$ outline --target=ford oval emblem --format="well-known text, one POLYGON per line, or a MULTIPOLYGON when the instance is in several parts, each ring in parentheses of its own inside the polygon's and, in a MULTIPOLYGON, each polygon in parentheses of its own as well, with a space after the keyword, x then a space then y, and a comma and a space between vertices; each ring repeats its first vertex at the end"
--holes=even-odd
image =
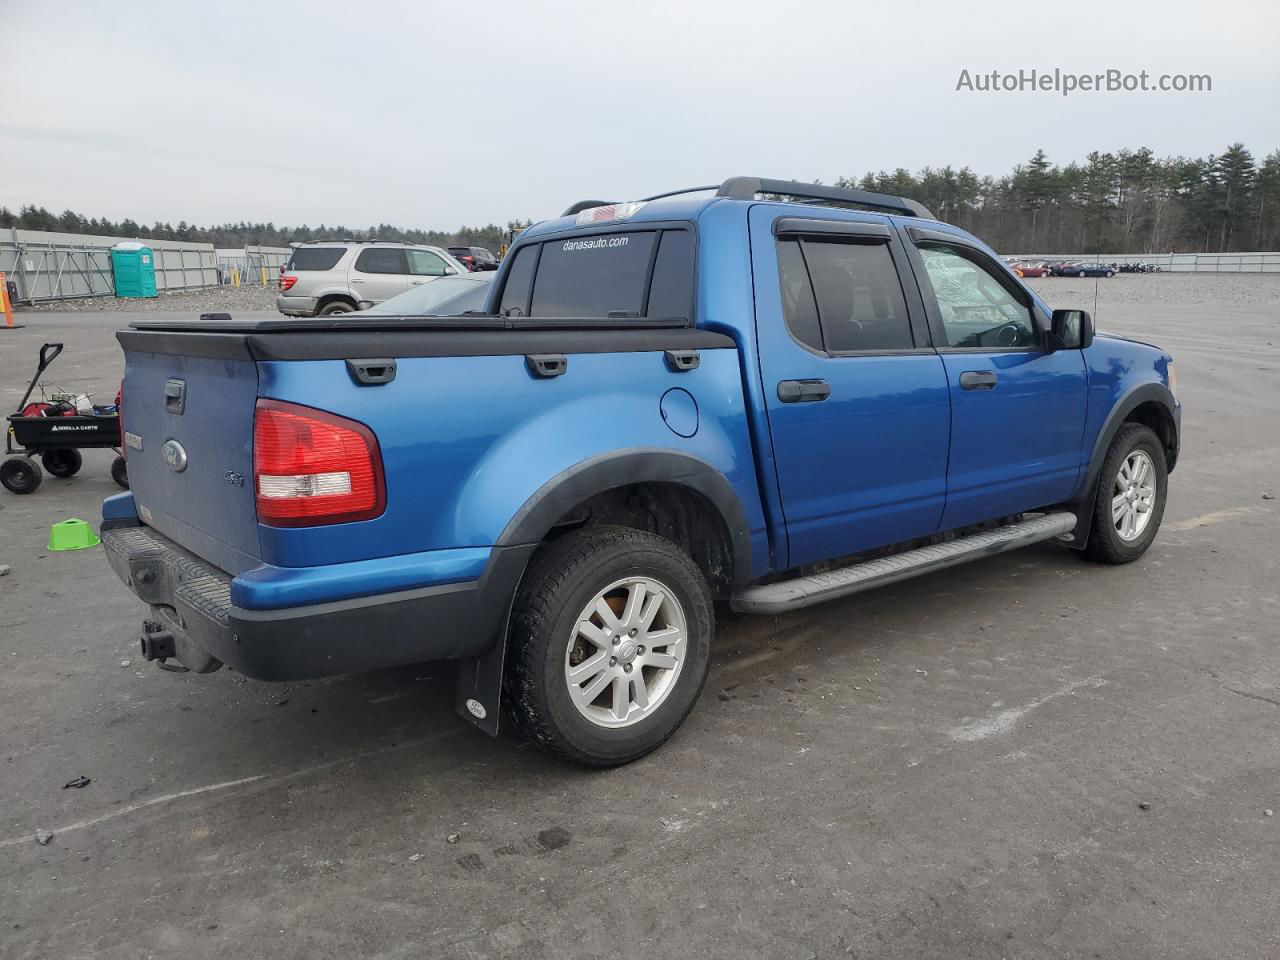
POLYGON ((170 439, 163 444, 161 451, 163 458, 168 466, 176 472, 182 472, 187 468, 188 462, 187 454, 184 448, 178 441, 170 439))

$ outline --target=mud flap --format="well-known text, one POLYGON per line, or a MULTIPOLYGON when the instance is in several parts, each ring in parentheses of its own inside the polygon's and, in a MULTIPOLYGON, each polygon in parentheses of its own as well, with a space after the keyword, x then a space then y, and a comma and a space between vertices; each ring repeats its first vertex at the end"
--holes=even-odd
POLYGON ((507 624, 504 619, 503 630, 498 640, 488 653, 458 662, 455 692, 455 708, 460 715, 491 736, 498 736, 500 721, 502 687, 507 644, 507 624))

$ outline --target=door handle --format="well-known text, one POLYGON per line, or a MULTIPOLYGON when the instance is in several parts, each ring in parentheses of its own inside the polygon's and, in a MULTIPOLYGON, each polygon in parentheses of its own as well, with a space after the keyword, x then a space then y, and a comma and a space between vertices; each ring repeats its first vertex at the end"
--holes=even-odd
POLYGON ((413 280, 410 282, 414 285, 418 285, 422 284, 427 281, 423 279, 419 279, 417 280, 413 280))
POLYGON ((778 383, 777 394, 780 401, 786 403, 818 402, 826 400, 830 394, 830 387, 827 381, 820 379, 811 379, 807 380, 785 380, 778 383))
POLYGON ((997 383, 997 375, 991 371, 968 371, 961 373, 959 380, 961 388, 967 390, 994 389, 997 383))
POLYGON ((351 278, 350 282, 354 284, 355 283, 362 283, 366 281, 362 278, 351 278))

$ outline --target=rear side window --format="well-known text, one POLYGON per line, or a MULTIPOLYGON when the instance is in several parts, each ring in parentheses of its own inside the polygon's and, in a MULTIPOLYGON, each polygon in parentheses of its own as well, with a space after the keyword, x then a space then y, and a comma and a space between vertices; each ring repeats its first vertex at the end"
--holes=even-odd
POLYGON ((694 287, 694 262, 692 233, 684 230, 668 230, 661 234, 658 251, 655 259, 647 307, 644 312, 646 316, 656 318, 690 318, 694 287))
MULTIPOLYGON (((905 300, 889 247, 882 243, 855 243, 803 238, 797 243, 810 279, 825 350, 835 353, 862 351, 912 349, 913 343, 905 300)), ((806 337, 806 303, 798 294, 793 331, 803 341, 806 337)), ((782 249, 789 241, 780 241, 780 268, 784 276, 789 272, 782 264, 782 249)), ((784 311, 787 294, 784 289, 784 311)))
POLYGON ((545 242, 533 290, 530 316, 575 318, 642 315, 652 250, 658 237, 654 232, 577 237, 545 242))
POLYGON ((534 244, 523 247, 518 251, 508 272, 498 313, 504 315, 523 316, 528 313, 529 298, 534 272, 540 249, 540 245, 534 244))
POLYGON ((343 247, 326 248, 320 247, 314 248, 295 248, 286 266, 286 271, 322 271, 332 269, 338 262, 346 251, 343 247))
POLYGON ((355 269, 361 272, 373 274, 405 274, 409 272, 407 268, 404 249, 395 248, 368 248, 361 252, 355 263, 355 269))

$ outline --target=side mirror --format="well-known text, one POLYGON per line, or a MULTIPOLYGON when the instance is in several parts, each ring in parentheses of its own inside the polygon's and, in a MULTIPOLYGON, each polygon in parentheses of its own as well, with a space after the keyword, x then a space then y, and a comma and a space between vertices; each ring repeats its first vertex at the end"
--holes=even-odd
POLYGON ((1054 349, 1084 349, 1092 344, 1094 337, 1094 329, 1091 315, 1086 311, 1075 309, 1054 309, 1051 319, 1051 338, 1054 349))
POLYGON ((446 276, 456 275, 457 271, 452 267, 446 265, 444 268, 443 275, 446 276))

